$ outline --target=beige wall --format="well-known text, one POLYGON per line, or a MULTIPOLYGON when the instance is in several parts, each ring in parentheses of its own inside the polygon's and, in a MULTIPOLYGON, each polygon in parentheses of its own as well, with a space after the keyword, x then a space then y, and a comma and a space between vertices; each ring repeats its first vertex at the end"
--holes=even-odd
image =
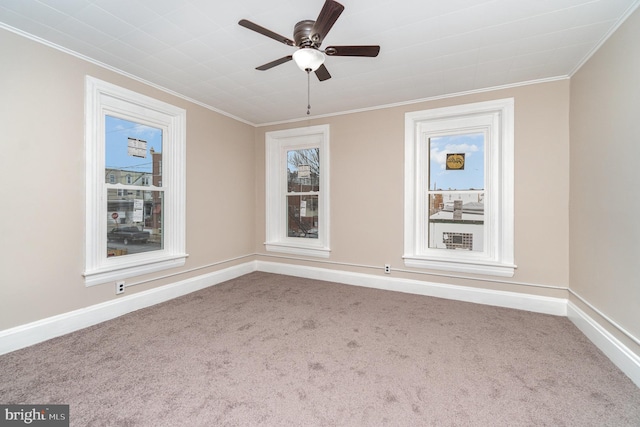
MULTIPOLYGON (((254 168, 254 128, 66 54, 0 29, 0 183, 0 330, 116 298, 114 286, 107 284, 86 288, 82 277, 84 250, 84 77, 90 75, 187 109, 187 251, 190 255, 182 271, 238 256, 251 254, 254 243, 255 179, 254 168)), ((205 269, 128 288, 126 295, 214 270, 205 269)), ((131 282, 162 276, 163 272, 150 276, 127 279, 131 282)))
POLYGON ((637 163, 640 158, 640 19, 640 10, 636 11, 571 79, 571 170, 570 237, 571 255, 570 284, 573 291, 592 306, 640 340, 640 227, 638 219, 640 214, 640 168, 637 163))
POLYGON ((264 136, 267 131, 321 124, 330 124, 331 212, 331 262, 356 264, 355 266, 333 265, 311 260, 302 263, 314 266, 382 274, 383 264, 389 263, 395 268, 405 269, 403 259, 404 113, 412 111, 510 97, 515 97, 515 258, 518 268, 513 278, 492 280, 486 276, 475 276, 478 280, 449 279, 440 276, 395 272, 394 276, 552 296, 566 297, 566 291, 524 285, 520 283, 567 288, 569 273, 568 265, 569 135, 569 81, 565 80, 404 106, 281 125, 258 128, 256 135, 257 191, 256 251, 262 254, 259 259, 272 260, 263 245, 265 236, 264 199, 264 136), (357 265, 377 266, 378 268, 362 268, 357 265))

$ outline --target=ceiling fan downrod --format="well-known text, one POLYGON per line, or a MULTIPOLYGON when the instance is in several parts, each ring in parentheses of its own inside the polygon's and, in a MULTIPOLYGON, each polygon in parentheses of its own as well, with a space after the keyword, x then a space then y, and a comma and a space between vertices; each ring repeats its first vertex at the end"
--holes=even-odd
POLYGON ((305 71, 307 72, 308 91, 308 98, 307 115, 310 115, 310 107, 311 109, 310 102, 310 75, 311 69, 307 68, 305 71))

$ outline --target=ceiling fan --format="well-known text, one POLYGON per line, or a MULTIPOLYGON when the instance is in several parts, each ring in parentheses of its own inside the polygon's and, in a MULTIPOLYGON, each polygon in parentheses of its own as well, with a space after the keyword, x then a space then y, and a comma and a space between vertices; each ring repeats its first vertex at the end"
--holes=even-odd
POLYGON ((356 46, 352 45, 342 46, 330 46, 321 51, 320 47, 324 39, 344 9, 343 5, 333 0, 326 0, 317 20, 304 20, 297 23, 294 27, 293 40, 287 38, 245 19, 239 20, 239 25, 290 46, 299 48, 293 54, 272 61, 255 68, 259 70, 264 71, 294 59, 299 68, 308 73, 314 72, 320 81, 328 80, 331 76, 324 64, 325 56, 344 56, 377 57, 381 46, 373 45, 356 46))

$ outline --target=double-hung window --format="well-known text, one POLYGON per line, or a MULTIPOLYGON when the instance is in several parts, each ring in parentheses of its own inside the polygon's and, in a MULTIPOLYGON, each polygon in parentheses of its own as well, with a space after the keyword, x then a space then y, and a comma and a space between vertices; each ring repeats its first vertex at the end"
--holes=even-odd
POLYGON ((185 249, 185 146, 186 112, 182 109, 97 79, 87 76, 85 91, 86 212, 85 285, 94 285, 183 265, 186 256, 185 249))
POLYGON ((266 250, 301 255, 329 257, 329 161, 329 125, 311 127, 271 132, 266 133, 266 250))
POLYGON ((404 257, 406 266, 460 272, 507 276, 514 275, 513 163, 514 151, 514 99, 499 100, 407 113, 405 119, 405 214, 404 257))

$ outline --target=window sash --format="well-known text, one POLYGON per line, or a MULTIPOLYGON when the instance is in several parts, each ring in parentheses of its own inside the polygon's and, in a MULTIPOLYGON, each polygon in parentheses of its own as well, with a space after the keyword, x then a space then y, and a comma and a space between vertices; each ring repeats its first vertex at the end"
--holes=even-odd
MULTIPOLYGON (((313 142, 288 141, 281 144, 281 167, 283 175, 284 190, 282 198, 285 208, 279 219, 281 223, 280 229, 282 230, 279 243, 293 247, 322 247, 321 240, 317 238, 312 240, 297 236, 291 236, 289 232, 289 225, 288 198, 298 196, 318 196, 318 228, 319 232, 324 226, 324 218, 321 219, 320 206, 324 201, 322 186, 322 173, 323 168, 322 161, 323 154, 321 144, 313 142), (319 191, 306 191, 302 192, 288 191, 289 184, 288 167, 288 153, 292 151, 306 150, 317 149, 320 151, 320 163, 319 191)), ((318 233, 318 236, 323 236, 323 233, 318 233)))

